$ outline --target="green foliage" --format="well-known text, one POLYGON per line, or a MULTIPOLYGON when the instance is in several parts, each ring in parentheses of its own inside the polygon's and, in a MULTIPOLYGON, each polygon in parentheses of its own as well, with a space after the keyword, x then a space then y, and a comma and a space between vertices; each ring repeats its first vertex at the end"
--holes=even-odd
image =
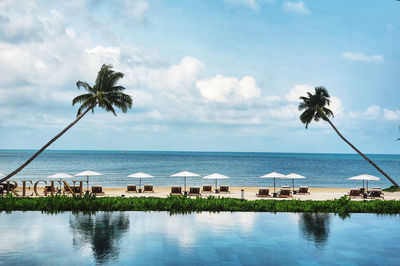
POLYGON ((43 211, 47 212, 76 211, 94 212, 97 211, 168 211, 172 213, 198 212, 205 211, 217 212, 218 211, 228 211, 232 212, 239 211, 245 212, 249 211, 254 212, 301 212, 324 213, 337 213, 345 216, 349 213, 369 213, 396 214, 400 213, 400 201, 393 200, 385 201, 380 200, 366 201, 353 201, 345 197, 333 200, 322 201, 278 200, 256 200, 252 201, 229 198, 223 198, 211 196, 207 198, 202 198, 198 197, 194 199, 183 196, 171 196, 167 198, 143 197, 105 197, 97 198, 93 196, 74 197, 60 196, 33 198, 14 197, 10 195, 4 198, 0 198, 0 211, 43 211))
POLYGON ((325 106, 330 106, 330 97, 328 91, 323 87, 315 87, 315 95, 307 91, 307 96, 300 97, 301 102, 299 103, 298 110, 301 111, 305 110, 300 116, 301 123, 304 123, 306 128, 308 128, 308 126, 311 122, 313 120, 317 122, 321 120, 327 120, 328 117, 333 116, 333 112, 325 106))
POLYGON ((383 189, 383 191, 390 192, 396 192, 400 191, 400 187, 392 186, 391 187, 383 189))
MULTIPOLYGON (((128 95, 121 92, 125 90, 125 87, 117 85, 118 81, 123 78, 124 74, 120 72, 116 72, 112 70, 112 66, 104 64, 98 73, 94 87, 90 86, 87 82, 79 81, 76 84, 78 88, 83 88, 88 91, 88 93, 80 95, 74 98, 72 102, 73 105, 80 103, 81 105, 77 113, 77 117, 84 111, 97 105, 101 108, 116 115, 114 107, 121 109, 123 113, 126 113, 128 109, 132 109, 132 98, 128 95)), ((94 109, 92 109, 93 113, 94 109)))

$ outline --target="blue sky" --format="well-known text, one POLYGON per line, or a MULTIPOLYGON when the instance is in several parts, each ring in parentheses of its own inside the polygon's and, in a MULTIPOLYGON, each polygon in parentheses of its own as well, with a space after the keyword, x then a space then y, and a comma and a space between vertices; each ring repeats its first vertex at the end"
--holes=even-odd
POLYGON ((81 80, 93 83, 102 63, 114 64, 114 69, 127 74, 121 82, 134 99, 134 110, 116 117, 97 109, 94 115, 89 114, 50 147, 54 149, 177 150, 285 152, 352 152, 326 123, 311 124, 307 131, 298 119, 298 97, 318 86, 326 86, 332 97, 333 121, 344 135, 365 153, 399 153, 400 143, 394 140, 400 136, 400 84, 400 2, 392 0, 353 1, 205 0, 165 1, 157 0, 112 1, 70 1, 64 3, 49 1, 0 1, 0 131, 0 149, 37 149, 74 119, 77 108, 71 106, 72 98, 81 93, 75 86, 76 81, 81 80))

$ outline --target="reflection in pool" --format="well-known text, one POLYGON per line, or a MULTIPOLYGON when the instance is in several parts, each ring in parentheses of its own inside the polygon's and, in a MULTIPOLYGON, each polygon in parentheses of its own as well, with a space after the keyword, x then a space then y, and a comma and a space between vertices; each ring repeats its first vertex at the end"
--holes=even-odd
POLYGON ((49 265, 116 264, 124 265, 128 264, 169 265, 183 264, 200 265, 263 265, 267 264, 290 265, 380 264, 397 265, 400 258, 398 251, 400 247, 399 216, 382 216, 371 214, 353 214, 345 220, 332 214, 280 213, 196 213, 184 215, 171 215, 166 212, 100 212, 93 214, 67 212, 53 215, 36 212, 15 212, 9 213, 1 212, 0 217, 0 264, 42 265, 44 262, 49 265))
POLYGON ((73 238, 73 246, 78 251, 88 247, 89 246, 91 249, 96 263, 103 263, 109 261, 116 261, 118 258, 120 247, 120 241, 129 228, 129 216, 121 212, 108 212, 95 215, 97 214, 89 214, 77 213, 70 215, 69 224, 73 238))
POLYGON ((304 238, 309 241, 313 241, 316 247, 322 248, 328 239, 329 233, 330 214, 322 213, 300 213, 299 216, 299 223, 298 221, 299 230, 304 238))

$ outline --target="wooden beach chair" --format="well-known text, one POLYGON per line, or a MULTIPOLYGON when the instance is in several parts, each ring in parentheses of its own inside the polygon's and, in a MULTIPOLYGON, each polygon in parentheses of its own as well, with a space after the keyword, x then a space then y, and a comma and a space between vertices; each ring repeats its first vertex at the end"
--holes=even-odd
POLYGON ((381 188, 375 187, 373 188, 372 188, 368 195, 368 198, 380 198, 384 199, 383 193, 381 188))
POLYGON ((92 186, 92 190, 91 194, 93 195, 100 196, 105 195, 105 194, 102 189, 102 186, 92 186))
POLYGON ((137 189, 135 184, 131 185, 127 185, 127 188, 126 192, 129 193, 137 193, 137 189))
POLYGON ((269 189, 267 188, 259 188, 259 192, 257 194, 256 192, 256 197, 271 197, 271 195, 269 193, 269 189))
POLYGON ((365 189, 366 188, 362 187, 357 188, 360 190, 360 194, 364 194, 365 193, 365 189))
POLYGON ((230 193, 229 188, 229 186, 220 186, 220 193, 230 193))
POLYGON ((279 193, 279 197, 284 198, 292 197, 290 187, 289 188, 283 187, 282 187, 279 193))
POLYGON ((356 188, 352 188, 351 190, 350 188, 350 192, 345 196, 351 197, 349 198, 354 198, 361 197, 364 195, 360 194, 360 189, 356 188))
POLYGON ((308 186, 300 186, 299 189, 298 194, 310 194, 310 192, 308 192, 308 186))
POLYGON ((203 185, 202 192, 203 193, 212 193, 212 186, 210 185, 203 185))
POLYGON ((170 195, 183 195, 182 192, 182 188, 179 186, 171 186, 171 191, 170 195))
POLYGON ((143 193, 148 192, 154 193, 153 186, 152 184, 145 184, 143 188, 143 193))
POLYGON ((201 196, 200 191, 200 187, 190 187, 189 190, 188 196, 201 196))

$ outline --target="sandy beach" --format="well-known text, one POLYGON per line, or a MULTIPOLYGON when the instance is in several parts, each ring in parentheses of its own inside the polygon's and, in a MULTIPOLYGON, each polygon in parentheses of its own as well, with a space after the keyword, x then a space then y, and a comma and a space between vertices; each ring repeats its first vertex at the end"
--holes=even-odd
MULTIPOLYGON (((260 198, 255 196, 260 187, 230 187, 230 193, 202 193, 202 197, 207 197, 211 195, 219 197, 241 198, 241 190, 244 189, 244 198, 247 200, 266 199, 291 200, 289 199, 310 200, 325 200, 338 199, 346 194, 351 190, 348 188, 309 188, 310 194, 300 195, 295 195, 291 198, 260 198)), ((169 195, 171 188, 169 187, 154 187, 154 193, 127 193, 125 188, 102 188, 105 193, 104 197, 105 196, 119 196, 123 195, 126 197, 166 197, 169 195)), ((400 200, 400 192, 384 192, 384 200, 400 200)), ((273 193, 274 189, 273 187, 266 187, 269 188, 270 194, 273 193)), ((356 200, 362 200, 364 199, 358 198, 353 199, 356 200)), ((278 192, 280 188, 276 188, 276 192, 278 192)))

